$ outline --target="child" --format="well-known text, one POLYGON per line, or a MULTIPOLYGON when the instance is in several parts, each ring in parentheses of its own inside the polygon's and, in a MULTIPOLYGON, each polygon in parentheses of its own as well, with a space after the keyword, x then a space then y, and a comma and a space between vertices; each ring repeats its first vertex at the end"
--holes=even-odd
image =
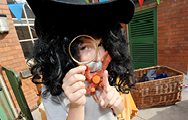
MULTIPOLYGON (((38 0, 37 2, 33 0, 27 0, 36 16, 37 20, 36 21, 35 26, 39 39, 35 42, 33 55, 36 62, 36 65, 32 67, 33 75, 34 75, 33 80, 37 78, 42 74, 43 84, 44 82, 42 93, 43 102, 48 120, 85 120, 116 120, 118 119, 115 114, 121 114, 125 105, 118 91, 126 93, 130 90, 120 86, 127 86, 131 87, 133 83, 129 78, 132 77, 132 72, 131 63, 124 32, 119 23, 119 22, 128 23, 132 18, 134 11, 134 5, 132 1, 128 0, 105 0, 105 2, 92 3, 88 3, 84 0, 38 0), (84 74, 87 66, 78 66, 78 64, 71 59, 68 50, 70 42, 78 35, 88 35, 92 37, 96 40, 99 49, 96 57, 93 61, 98 64, 107 50, 112 59, 103 75, 103 79, 104 89, 101 94, 98 90, 97 94, 99 97, 99 102, 96 102, 91 95, 86 94, 85 83, 86 78, 84 74), (125 11, 125 15, 123 18, 122 16, 123 9, 125 11), (117 78, 119 78, 119 82, 115 83, 117 78)), ((95 70, 90 73, 92 75, 101 70, 102 65, 99 65, 95 70)), ((76 51, 73 56, 78 56, 76 51)))

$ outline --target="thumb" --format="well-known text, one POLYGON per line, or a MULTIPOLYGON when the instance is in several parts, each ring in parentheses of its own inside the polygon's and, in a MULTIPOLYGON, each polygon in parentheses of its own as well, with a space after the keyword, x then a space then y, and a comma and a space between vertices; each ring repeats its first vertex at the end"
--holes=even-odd
POLYGON ((108 79, 108 71, 106 69, 103 74, 103 84, 105 87, 110 86, 108 79))

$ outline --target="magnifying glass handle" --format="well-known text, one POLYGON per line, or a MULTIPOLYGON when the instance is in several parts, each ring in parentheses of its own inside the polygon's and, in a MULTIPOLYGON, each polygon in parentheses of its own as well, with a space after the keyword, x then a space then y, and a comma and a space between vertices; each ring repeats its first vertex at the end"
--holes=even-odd
POLYGON ((84 65, 86 66, 85 74, 84 74, 86 78, 86 79, 90 85, 92 82, 90 75, 90 70, 88 65, 84 65))

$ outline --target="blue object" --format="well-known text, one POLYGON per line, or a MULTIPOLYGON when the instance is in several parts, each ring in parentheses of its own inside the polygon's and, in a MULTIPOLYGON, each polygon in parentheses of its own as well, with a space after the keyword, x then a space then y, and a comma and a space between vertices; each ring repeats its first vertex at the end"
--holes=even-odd
POLYGON ((16 4, 7 4, 9 8, 18 20, 21 24, 21 19, 22 15, 23 5, 25 3, 20 3, 16 4))
POLYGON ((107 0, 99 0, 99 2, 105 2, 109 0, 107 0))
POLYGON ((147 72, 147 73, 143 75, 141 79, 140 78, 139 82, 143 82, 150 81, 156 79, 156 70, 150 70, 148 71, 147 72))
POLYGON ((156 75, 156 71, 154 71, 154 73, 149 77, 152 78, 156 78, 157 76, 156 75))
POLYGON ((158 74, 157 79, 159 79, 169 77, 165 74, 163 73, 159 75, 158 74))

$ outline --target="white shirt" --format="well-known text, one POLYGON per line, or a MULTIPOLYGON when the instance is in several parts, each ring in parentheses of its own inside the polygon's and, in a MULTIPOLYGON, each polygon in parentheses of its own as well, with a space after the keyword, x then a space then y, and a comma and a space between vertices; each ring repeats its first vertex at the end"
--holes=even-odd
MULTIPOLYGON (((46 87, 47 86, 43 85, 42 90, 42 98, 45 110, 46 115, 48 120, 66 120, 66 117, 67 119, 70 103, 70 102, 64 93, 63 91, 59 96, 53 96, 48 92, 44 94, 45 90, 46 92, 46 87)), ((113 113, 111 109, 112 108, 106 107, 108 108, 103 108, 98 104, 100 103, 95 102, 95 101, 91 95, 86 95, 85 113, 85 120, 118 120, 118 119, 113 113)), ((100 94, 99 91, 98 94, 100 94)))

